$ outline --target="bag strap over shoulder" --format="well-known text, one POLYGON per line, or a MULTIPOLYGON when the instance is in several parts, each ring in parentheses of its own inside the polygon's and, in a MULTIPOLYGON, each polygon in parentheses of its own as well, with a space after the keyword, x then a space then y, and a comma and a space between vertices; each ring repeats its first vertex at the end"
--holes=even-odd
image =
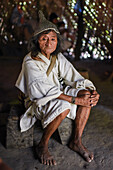
POLYGON ((48 68, 46 73, 47 75, 48 77, 53 68, 56 62, 56 58, 58 58, 54 55, 55 56, 52 56, 51 62, 48 68))

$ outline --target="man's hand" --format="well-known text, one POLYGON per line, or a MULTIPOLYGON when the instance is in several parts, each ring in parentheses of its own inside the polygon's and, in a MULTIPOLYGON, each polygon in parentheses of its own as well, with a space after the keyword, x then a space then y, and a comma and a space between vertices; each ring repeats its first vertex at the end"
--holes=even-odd
POLYGON ((97 103, 99 99, 99 95, 100 96, 97 92, 98 91, 93 91, 92 90, 91 95, 87 90, 84 95, 84 93, 78 95, 78 96, 75 101, 75 104, 83 106, 90 107, 96 106, 97 103))
POLYGON ((92 90, 94 91, 91 91, 91 99, 93 103, 93 106, 95 106, 98 102, 100 96, 96 90, 92 90))
MULTIPOLYGON (((92 107, 96 105, 99 99, 99 95, 100 96, 97 92, 98 91, 92 91, 90 92, 85 90, 81 90, 81 92, 80 90, 77 97, 75 97, 75 104, 78 105, 84 106, 87 107, 92 107)), ((59 99, 67 101, 71 103, 72 100, 72 96, 69 96, 62 93, 58 98, 59 99)))

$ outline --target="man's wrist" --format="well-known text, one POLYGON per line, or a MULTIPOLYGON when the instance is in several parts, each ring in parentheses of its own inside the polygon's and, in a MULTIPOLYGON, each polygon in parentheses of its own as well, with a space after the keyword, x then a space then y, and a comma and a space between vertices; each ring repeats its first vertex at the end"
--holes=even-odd
POLYGON ((74 104, 75 104, 75 97, 72 96, 71 103, 74 104))

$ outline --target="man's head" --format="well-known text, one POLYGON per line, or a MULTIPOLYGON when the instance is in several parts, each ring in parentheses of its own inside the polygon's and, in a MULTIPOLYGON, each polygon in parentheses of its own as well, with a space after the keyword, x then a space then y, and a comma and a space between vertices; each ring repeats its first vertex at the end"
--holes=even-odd
POLYGON ((51 54, 56 50, 57 46, 57 36, 56 32, 52 30, 47 30, 49 31, 44 31, 43 34, 42 32, 38 38, 39 47, 42 54, 50 55, 51 54))
POLYGON ((54 31, 50 29, 51 30, 49 30, 42 32, 36 36, 35 35, 35 40, 34 38, 32 39, 31 40, 29 48, 29 51, 31 51, 31 54, 34 58, 38 53, 39 52, 40 52, 44 54, 44 53, 48 53, 53 55, 57 55, 61 50, 61 38, 59 36, 59 34, 58 34, 54 31))
POLYGON ((44 48, 45 47, 46 47, 45 50, 49 52, 51 52, 51 54, 56 54, 54 55, 58 54, 59 51, 60 53, 61 48, 60 46, 61 38, 60 34, 56 26, 57 25, 55 25, 51 22, 46 19, 43 14, 42 11, 39 11, 39 20, 40 18, 39 24, 37 29, 34 33, 32 37, 29 42, 28 46, 28 50, 31 51, 31 55, 34 56, 36 56, 38 53, 39 50, 41 52, 44 48), (49 35, 49 38, 47 42, 45 43, 43 39, 40 39, 40 38, 42 35, 47 38, 49 35), (51 44, 52 49, 47 48, 48 41, 49 42, 50 42, 50 38, 52 43, 48 43, 50 44, 49 45, 51 44), (53 38, 54 35, 55 40, 54 42, 53 38), (54 43, 55 42, 56 42, 56 44, 54 43), (53 46, 52 44, 53 42, 53 46))

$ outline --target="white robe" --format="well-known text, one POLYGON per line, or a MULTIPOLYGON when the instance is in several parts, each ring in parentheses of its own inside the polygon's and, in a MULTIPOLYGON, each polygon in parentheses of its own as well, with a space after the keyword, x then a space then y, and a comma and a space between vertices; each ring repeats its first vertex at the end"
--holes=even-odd
POLYGON ((18 78, 16 83, 16 87, 20 89, 25 95, 25 96, 29 96, 30 100, 34 103, 27 109, 25 113, 21 118, 20 122, 21 132, 23 132, 29 129, 36 122, 37 118, 41 120, 43 128, 44 128, 65 110, 70 109, 70 113, 66 116, 74 120, 76 116, 76 111, 77 105, 69 103, 69 102, 62 100, 56 98, 59 96, 63 93, 71 96, 75 96, 76 97, 79 90, 87 89, 87 87, 92 90, 95 90, 95 87, 92 82, 87 79, 84 79, 67 59, 60 52, 57 56, 56 62, 49 76, 46 75, 46 72, 50 64, 51 60, 48 60, 45 56, 40 53, 37 55, 45 62, 34 60, 31 57, 31 53, 29 53, 24 59, 21 72, 18 78), (62 88, 59 82, 59 75, 63 78, 66 84, 67 85, 65 89, 62 88))

